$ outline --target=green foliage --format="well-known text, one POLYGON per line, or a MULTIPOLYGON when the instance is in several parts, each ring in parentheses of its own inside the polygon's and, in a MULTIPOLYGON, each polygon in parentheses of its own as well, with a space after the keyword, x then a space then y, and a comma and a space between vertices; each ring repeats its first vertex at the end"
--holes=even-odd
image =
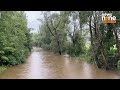
POLYGON ((4 55, 6 53, 4 51, 0 51, 0 56, 4 55))
POLYGON ((4 64, 6 62, 9 61, 9 58, 5 56, 2 56, 1 59, 4 64))
POLYGON ((3 49, 6 55, 7 54, 10 55, 8 54, 13 54, 14 53, 16 49, 11 47, 7 47, 3 48, 3 49))
MULTIPOLYGON (((67 53, 72 56, 78 56, 86 52, 85 45, 85 41, 83 36, 82 35, 81 36, 77 27, 79 26, 75 23, 73 22, 76 22, 76 19, 79 19, 78 14, 78 12, 75 12, 61 11, 60 14, 56 13, 45 12, 44 15, 44 21, 43 19, 42 24, 39 29, 40 29, 38 33, 39 34, 33 34, 33 45, 42 47, 43 48, 54 52, 57 53, 60 51, 63 53, 67 53), (70 23, 73 23, 75 27, 75 31, 73 31, 74 35, 75 36, 70 37, 68 31, 72 31, 72 30, 69 26, 70 23), (74 18, 73 19, 73 21, 70 20, 70 17, 74 18), (73 39, 74 37, 74 41, 73 43, 73 39), (70 38, 70 40, 67 39, 70 38)), ((80 23, 84 23, 87 21, 83 21, 80 23)))
POLYGON ((7 67, 5 66, 0 66, 0 73, 7 69, 7 67))
MULTIPOLYGON (((118 47, 115 46, 119 45, 115 42, 117 42, 116 38, 117 36, 113 31, 113 24, 105 24, 101 23, 101 14, 104 13, 108 13, 108 11, 60 11, 60 13, 57 13, 49 11, 50 12, 45 11, 43 14, 44 16, 42 23, 39 29, 40 29, 38 33, 34 34, 33 33, 32 43, 33 45, 38 46, 51 51, 59 53, 57 52, 61 51, 62 53, 66 53, 72 56, 79 56, 82 58, 84 58, 88 56, 89 61, 94 62, 94 61, 104 67, 104 64, 106 67, 105 60, 110 67, 116 66, 118 58, 117 59, 118 51, 118 47), (91 43, 91 46, 87 47, 86 46, 86 41, 88 38, 91 43), (89 29, 84 29, 87 24, 89 27, 89 29)), ((118 11, 109 11, 114 14, 117 18, 117 21, 115 29, 119 30, 118 31, 117 33, 119 33, 120 17, 120 12, 118 11)), ((4 36, 2 36, 2 41, 4 41, 6 37, 4 36)), ((2 43, 1 46, 3 46, 7 43, 2 43)))
POLYGON ((117 69, 120 70, 120 60, 118 60, 117 65, 117 69))
POLYGON ((84 38, 79 35, 80 36, 76 36, 75 41, 74 43, 69 43, 68 47, 67 45, 68 49, 67 47, 67 53, 72 56, 78 56, 82 54, 85 54, 86 52, 86 50, 84 38))
POLYGON ((5 56, 3 56, 0 58, 4 61, 8 61, 9 59, 5 56))
POLYGON ((27 28, 27 21, 25 13, 22 11, 3 11, 1 12, 0 25, 0 65, 15 65, 23 62, 25 58, 29 51, 31 51, 31 38, 30 29, 27 28))
POLYGON ((7 65, 14 65, 19 64, 15 57, 11 55, 8 56, 9 60, 7 63, 7 65))
POLYGON ((110 47, 110 55, 111 55, 115 56, 117 51, 117 48, 113 46, 114 47, 110 47))

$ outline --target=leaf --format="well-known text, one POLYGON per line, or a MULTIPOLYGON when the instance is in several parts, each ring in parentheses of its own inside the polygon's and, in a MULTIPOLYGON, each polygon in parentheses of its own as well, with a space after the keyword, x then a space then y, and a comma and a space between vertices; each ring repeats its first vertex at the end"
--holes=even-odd
POLYGON ((9 59, 5 56, 3 56, 0 58, 4 61, 8 61, 9 59))

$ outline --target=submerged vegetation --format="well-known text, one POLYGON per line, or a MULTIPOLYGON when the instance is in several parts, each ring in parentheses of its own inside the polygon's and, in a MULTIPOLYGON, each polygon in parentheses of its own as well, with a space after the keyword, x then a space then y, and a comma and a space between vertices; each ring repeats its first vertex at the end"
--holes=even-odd
POLYGON ((120 52, 120 43, 119 36, 120 28, 119 30, 120 22, 120 12, 118 11, 62 11, 58 12, 46 11, 44 12, 43 13, 43 19, 40 19, 41 24, 39 29, 38 33, 34 33, 33 36, 32 40, 33 40, 32 44, 35 46, 38 46, 44 48, 44 49, 52 51, 61 55, 62 53, 66 53, 73 57, 80 57, 80 59, 89 60, 87 61, 94 62, 98 67, 99 68, 105 68, 106 70, 110 69, 114 69, 119 68, 120 52), (113 23, 107 23, 103 24, 101 21, 101 14, 104 13, 112 13, 112 15, 117 17, 117 23, 111 24, 113 23))

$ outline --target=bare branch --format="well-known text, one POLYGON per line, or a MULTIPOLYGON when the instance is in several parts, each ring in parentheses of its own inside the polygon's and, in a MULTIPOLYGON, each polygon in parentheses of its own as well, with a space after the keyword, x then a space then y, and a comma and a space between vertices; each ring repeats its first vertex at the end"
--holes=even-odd
POLYGON ((60 19, 56 27, 56 29, 57 29, 61 21, 61 19, 60 19))
POLYGON ((51 19, 51 24, 54 30, 56 30, 58 27, 60 23, 61 19, 60 19, 57 25, 55 26, 57 27, 54 26, 52 21, 51 19))
MULTIPOLYGON (((53 33, 50 28, 48 22, 46 22, 46 25, 44 24, 45 26, 47 26, 47 27, 50 32, 55 37, 55 35, 53 33)), ((47 21, 47 20, 46 20, 47 21)))
MULTIPOLYGON (((94 26, 90 26, 94 29, 96 28, 94 26)), ((86 24, 89 25, 88 21, 86 24)))

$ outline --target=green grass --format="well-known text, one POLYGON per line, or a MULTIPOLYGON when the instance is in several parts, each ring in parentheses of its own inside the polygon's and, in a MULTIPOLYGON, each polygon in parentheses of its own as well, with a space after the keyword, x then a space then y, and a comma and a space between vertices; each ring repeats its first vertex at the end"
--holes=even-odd
POLYGON ((7 69, 7 67, 5 66, 0 66, 0 73, 7 69))

